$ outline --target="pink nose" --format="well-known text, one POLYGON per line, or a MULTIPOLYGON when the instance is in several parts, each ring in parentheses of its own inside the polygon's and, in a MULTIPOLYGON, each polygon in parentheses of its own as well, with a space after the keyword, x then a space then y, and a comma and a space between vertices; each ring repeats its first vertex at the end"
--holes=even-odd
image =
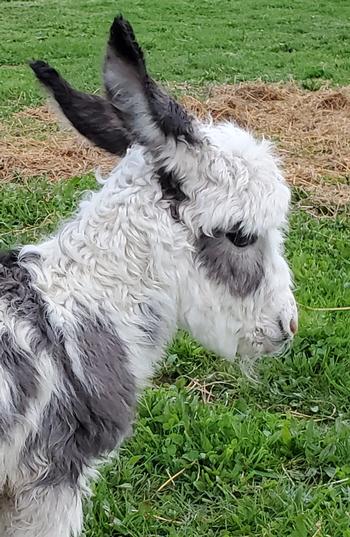
POLYGON ((290 322, 290 329, 293 335, 295 335, 296 334, 298 329, 297 323, 293 318, 290 322))

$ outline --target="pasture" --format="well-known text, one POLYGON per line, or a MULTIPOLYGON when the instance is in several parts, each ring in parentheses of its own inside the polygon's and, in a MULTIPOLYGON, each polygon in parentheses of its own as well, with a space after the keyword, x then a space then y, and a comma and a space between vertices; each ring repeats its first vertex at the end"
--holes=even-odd
POLYGON ((156 79, 169 86, 192 109, 204 115, 209 109, 215 117, 235 118, 256 131, 271 136, 281 148, 287 176, 294 188, 287 252, 294 274, 301 326, 293 347, 282 358, 265 358, 257 368, 257 381, 248 380, 236 366, 207 353, 185 334, 177 335, 152 385, 140 401, 134 435, 121 449, 119 458, 107 464, 86 508, 86 537, 327 537, 350 537, 350 129, 350 55, 350 4, 344 0, 301 1, 273 0, 173 0, 113 1, 0 0, 0 248, 36 240, 55 229, 61 219, 71 214, 83 190, 96 187, 92 169, 102 157, 106 170, 112 159, 78 142, 69 131, 62 131, 44 105, 44 99, 26 62, 34 57, 47 60, 80 90, 100 91, 100 63, 109 25, 118 10, 131 20, 148 55, 150 70, 156 79), (249 81, 238 94, 229 85, 249 81))

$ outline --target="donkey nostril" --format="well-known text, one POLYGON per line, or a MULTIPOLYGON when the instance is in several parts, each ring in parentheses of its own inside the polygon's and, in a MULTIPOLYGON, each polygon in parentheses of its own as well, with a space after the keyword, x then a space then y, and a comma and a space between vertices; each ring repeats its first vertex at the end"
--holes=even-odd
POLYGON ((296 321, 293 318, 290 322, 290 329, 292 333, 293 334, 295 335, 296 334, 298 329, 296 321))

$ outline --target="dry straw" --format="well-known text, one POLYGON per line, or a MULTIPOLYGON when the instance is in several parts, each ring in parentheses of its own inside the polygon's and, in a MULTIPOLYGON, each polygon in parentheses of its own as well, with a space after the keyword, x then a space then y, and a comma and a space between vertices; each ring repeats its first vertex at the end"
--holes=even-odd
MULTIPOLYGON (((350 204, 350 91, 349 87, 334 89, 325 88, 314 92, 306 91, 294 84, 245 83, 236 85, 215 86, 209 90, 205 99, 200 100, 186 95, 181 99, 186 107, 200 117, 207 117, 209 113, 214 120, 235 120, 238 124, 263 136, 270 137, 277 142, 288 181, 292 184, 303 188, 308 194, 308 204, 328 207, 333 206, 333 211, 350 204)), ((55 180, 83 174, 100 166, 106 171, 111 168, 116 159, 92 147, 68 130, 58 130, 56 116, 45 107, 34 109, 27 109, 15 115, 11 124, 5 123, 0 127, 3 134, 0 140, 0 180, 4 181, 35 176, 45 176, 49 179, 55 180)))

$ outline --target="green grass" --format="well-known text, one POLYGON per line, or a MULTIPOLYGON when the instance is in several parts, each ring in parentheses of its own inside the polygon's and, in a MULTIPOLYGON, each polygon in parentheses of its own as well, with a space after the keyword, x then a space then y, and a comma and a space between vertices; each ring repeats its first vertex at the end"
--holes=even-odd
POLYGON ((314 88, 327 79, 336 84, 347 84, 349 80, 350 62, 350 3, 346 0, 244 0, 121 0, 117 2, 110 0, 59 0, 5 1, 0 2, 0 90, 1 112, 4 115, 25 105, 35 105, 40 101, 41 95, 26 64, 29 59, 39 58, 48 60, 81 89, 95 90, 100 84, 100 64, 110 22, 117 11, 122 11, 133 22, 139 38, 148 54, 151 71, 157 79, 178 82, 188 81, 192 83, 223 82, 251 79, 277 80, 294 78, 303 82, 307 87, 314 88))
MULTIPOLYGON (((207 353, 186 334, 180 334, 172 344, 153 384, 141 400, 134 436, 122 447, 119 458, 104 468, 90 504, 86 506, 86 537, 235 537, 350 537, 350 312, 314 312, 300 306, 300 332, 291 350, 280 359, 265 358, 259 366, 257 383, 244 378, 237 367, 207 353), (209 403, 203 402, 199 390, 189 390, 193 379, 213 393, 209 403), (171 474, 179 477, 158 492, 171 474)), ((293 77, 313 89, 326 79, 337 85, 347 83, 350 70, 349 41, 350 4, 346 1, 235 0, 207 1, 162 0, 104 1, 34 1, 0 1, 0 113, 3 117, 24 106, 38 104, 42 98, 25 63, 31 57, 47 58, 81 89, 95 90, 99 85, 99 66, 107 30, 115 10, 122 10, 131 19, 148 53, 152 70, 156 78, 176 83, 187 81, 198 86, 214 81, 222 82, 260 78, 278 80, 293 77)), ((295 275, 297 301, 305 306, 321 307, 350 305, 350 222, 345 213, 331 219, 317 219, 300 211, 293 211, 286 251, 295 275)), ((0 185, 0 248, 34 241, 54 230, 60 220, 70 214, 83 190, 95 187, 94 177, 89 176, 52 184, 41 178, 0 185)))

